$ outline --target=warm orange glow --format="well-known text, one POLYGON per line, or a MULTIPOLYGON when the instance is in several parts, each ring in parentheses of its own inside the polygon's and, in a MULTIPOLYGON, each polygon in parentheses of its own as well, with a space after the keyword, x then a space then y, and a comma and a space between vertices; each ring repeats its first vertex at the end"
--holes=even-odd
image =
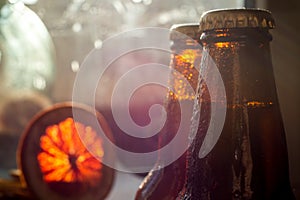
POLYGON ((218 48, 226 48, 233 47, 233 43, 231 42, 219 42, 215 43, 215 46, 218 48))
POLYGON ((272 102, 265 102, 251 101, 252 102, 247 102, 247 106, 250 107, 265 107, 270 106, 274 103, 272 102))
POLYGON ((250 108, 264 108, 269 107, 273 105, 273 102, 269 101, 271 102, 266 102, 252 101, 248 101, 250 102, 245 102, 245 104, 239 104, 229 105, 233 108, 241 108, 245 107, 250 108))
POLYGON ((93 129, 78 122, 75 122, 72 118, 68 118, 58 124, 48 126, 44 135, 40 139, 40 146, 42 150, 37 156, 41 171, 42 171, 44 181, 49 182, 86 182, 93 185, 94 184, 101 179, 102 175, 101 168, 102 170, 102 164, 99 160, 103 157, 104 153, 101 140, 93 129), (93 153, 93 156, 88 150, 89 148, 93 153), (81 140, 81 138, 84 141, 84 145, 81 140), (79 132, 81 137, 79 137, 79 132))
POLYGON ((200 67, 194 65, 200 64, 200 60, 201 56, 200 53, 200 49, 186 49, 181 52, 181 53, 174 56, 173 59, 172 67, 177 71, 173 73, 173 78, 170 83, 174 86, 174 91, 169 93, 170 98, 175 98, 181 100, 193 100, 194 98, 194 92, 192 91, 188 91, 187 88, 188 88, 187 83, 189 83, 194 90, 196 89, 198 81, 198 70, 194 67, 200 67), (196 62, 197 58, 199 62, 196 62))
POLYGON ((216 37, 228 37, 229 35, 229 34, 221 32, 219 33, 217 33, 216 37))

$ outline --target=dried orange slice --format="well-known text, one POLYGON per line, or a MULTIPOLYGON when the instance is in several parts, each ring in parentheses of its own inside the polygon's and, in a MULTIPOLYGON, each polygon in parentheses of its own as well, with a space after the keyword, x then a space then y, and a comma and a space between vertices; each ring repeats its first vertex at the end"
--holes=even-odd
POLYGON ((114 157, 113 149, 106 145, 99 134, 99 125, 106 136, 112 140, 112 135, 109 127, 101 114, 85 106, 66 103, 57 105, 37 115, 31 122, 24 133, 19 145, 17 159, 23 175, 23 181, 38 199, 70 199, 74 200, 85 199, 99 200, 105 198, 109 191, 112 185, 114 176, 114 170, 102 163, 106 158, 110 159, 114 157), (74 117, 74 111, 79 117, 74 117))

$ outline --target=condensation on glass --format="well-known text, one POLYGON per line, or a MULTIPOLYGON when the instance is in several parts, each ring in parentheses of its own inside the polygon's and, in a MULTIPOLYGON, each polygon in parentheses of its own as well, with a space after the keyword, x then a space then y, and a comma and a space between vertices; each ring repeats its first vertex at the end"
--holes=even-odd
MULTIPOLYGON (((284 128, 280 112, 273 73, 270 50, 270 43, 272 37, 268 30, 274 28, 274 20, 268 11, 253 9, 233 9, 231 10, 218 10, 205 13, 200 19, 200 28, 203 32, 200 40, 203 44, 203 52, 200 70, 201 77, 197 93, 198 98, 196 102, 200 107, 200 114, 199 127, 188 151, 187 178, 185 185, 180 194, 180 199, 201 200, 248 199, 294 199, 289 180, 289 174, 288 159, 284 128), (209 154, 203 158, 199 159, 199 152, 209 126, 216 122, 210 121, 212 104, 217 104, 226 108, 226 115, 223 129, 217 143, 209 154), (214 66, 209 58, 213 60, 221 75, 225 87, 226 97, 226 104, 222 101, 213 102, 210 97, 210 91, 204 85, 204 81, 214 66)), ((212 92, 218 91, 219 85, 215 85, 212 92)), ((216 99, 224 99, 223 96, 216 99)))

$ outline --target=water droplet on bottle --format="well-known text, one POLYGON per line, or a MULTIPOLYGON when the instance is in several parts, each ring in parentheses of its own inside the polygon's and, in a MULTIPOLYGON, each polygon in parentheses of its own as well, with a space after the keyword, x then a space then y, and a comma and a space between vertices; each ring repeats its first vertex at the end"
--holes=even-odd
POLYGON ((73 32, 80 32, 82 29, 82 25, 79 23, 77 22, 73 24, 72 28, 73 32))
POLYGON ((103 43, 102 40, 98 39, 94 41, 94 46, 96 49, 100 49, 101 48, 103 43))
POLYGON ((75 60, 71 62, 71 68, 73 72, 78 72, 79 70, 80 65, 78 61, 75 60))

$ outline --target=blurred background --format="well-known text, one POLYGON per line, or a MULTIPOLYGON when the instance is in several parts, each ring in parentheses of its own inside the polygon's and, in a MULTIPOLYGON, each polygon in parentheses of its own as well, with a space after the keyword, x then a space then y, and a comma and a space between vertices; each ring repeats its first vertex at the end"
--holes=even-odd
MULTIPOLYGON (((74 80, 84 59, 93 48, 101 48, 103 41, 109 37, 127 30, 143 27, 160 27, 169 28, 174 24, 192 22, 197 22, 203 12, 211 9, 222 8, 256 7, 269 9, 273 13, 277 26, 272 32, 274 38, 271 44, 274 70, 280 104, 285 126, 289 153, 291 182, 299 200, 300 198, 300 105, 300 77, 300 25, 298 21, 300 14, 300 2, 296 0, 289 0, 283 1, 275 0, 184 0, 61 0, 23 0, 24 4, 35 13, 29 13, 27 18, 22 16, 15 16, 9 23, 5 20, 9 18, 9 9, 1 9, 0 28, 0 62, 1 66, 0 93, 0 115, 1 119, 0 148, 0 177, 7 177, 7 170, 16 167, 15 160, 15 151, 17 144, 17 140, 24 128, 24 124, 28 123, 28 118, 33 115, 39 110, 53 103, 71 100, 74 80), (18 121, 18 125, 4 126, 3 124, 12 118, 18 121), (9 41, 8 35, 12 35, 14 39, 22 40, 21 46, 9 41), (9 51, 16 52, 17 57, 5 60, 8 56, 4 54, 9 51), (27 74, 30 78, 34 77, 33 84, 27 85, 27 74), (36 28, 28 28, 25 23, 36 23, 36 28), (14 87, 16 92, 7 92, 8 87, 14 87), (23 72, 24 67, 33 72, 23 72), (9 73, 18 70, 18 74, 9 73), (33 53, 38 49, 40 53, 33 53)), ((137 176, 133 178, 127 175, 120 175, 138 185, 140 180, 137 176)), ((116 79, 112 78, 103 83, 108 91, 116 79)), ((0 6, 4 6, 5 0, 0 0, 0 6)), ((18 12, 26 12, 20 6, 18 12)), ((131 190, 136 190, 136 186, 132 186, 131 190)), ((14 3, 19 0, 12 0, 9 2, 14 3)), ((110 199, 118 199, 115 195, 110 199)))

